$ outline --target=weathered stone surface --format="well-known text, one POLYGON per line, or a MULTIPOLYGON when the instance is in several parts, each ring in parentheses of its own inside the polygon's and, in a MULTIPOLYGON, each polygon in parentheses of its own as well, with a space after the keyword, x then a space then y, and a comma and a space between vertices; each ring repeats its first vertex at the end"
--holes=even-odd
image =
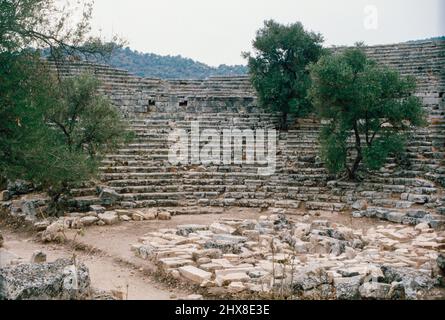
POLYGON ((214 223, 209 226, 210 231, 214 232, 216 234, 232 234, 237 230, 234 228, 230 227, 230 226, 219 223, 214 223))
POLYGON ((403 285, 405 290, 406 298, 411 299, 416 299, 419 292, 426 292, 438 284, 437 279, 431 278, 429 273, 421 272, 413 268, 405 267, 395 267, 383 266, 382 270, 384 274, 384 279, 385 283, 401 282, 403 285))
POLYGON ((393 222, 398 223, 402 223, 404 215, 403 213, 399 212, 389 212, 387 215, 387 220, 393 222))
POLYGON ((363 281, 363 276, 354 276, 352 277, 334 278, 334 285, 336 294, 336 298, 340 300, 354 300, 360 297, 359 289, 363 281))
POLYGON ((406 299, 405 288, 404 284, 401 282, 393 282, 391 285, 391 287, 387 296, 388 299, 395 300, 402 300, 406 299))
POLYGON ((42 231, 46 230, 49 225, 51 224, 50 220, 43 220, 41 221, 36 222, 32 225, 34 226, 34 230, 38 231, 42 231))
POLYGON ((188 225, 181 225, 177 226, 178 232, 177 230, 177 234, 183 236, 187 236, 191 233, 196 233, 197 231, 201 231, 208 230, 208 226, 195 224, 190 224, 188 225))
POLYGON ((29 192, 33 191, 34 187, 33 187, 32 183, 22 180, 17 180, 15 181, 8 181, 7 190, 9 191, 11 195, 19 195, 29 193, 29 192))
POLYGON ((367 282, 362 285, 359 290, 360 294, 360 296, 364 299, 378 299, 380 300, 389 298, 389 292, 391 288, 391 285, 383 283, 371 282, 367 282))
POLYGON ((113 205, 118 201, 122 198, 121 197, 115 190, 108 188, 104 188, 101 192, 99 196, 99 197, 104 205, 113 205))
POLYGON ((158 215, 158 219, 161 220, 171 220, 171 214, 170 212, 162 211, 164 212, 159 212, 158 215))
POLYGON ((216 282, 218 286, 225 286, 233 282, 246 282, 250 280, 250 277, 245 273, 247 272, 235 271, 230 272, 232 273, 217 275, 215 281, 216 282))
POLYGON ((34 252, 31 258, 31 263, 42 263, 46 262, 47 258, 47 254, 39 250, 34 252))
POLYGON ((365 200, 358 200, 352 204, 351 208, 355 210, 366 210, 368 205, 368 202, 365 200))
POLYGON ((228 291, 229 293, 236 294, 241 292, 245 290, 246 290, 246 286, 241 282, 239 282, 233 281, 235 282, 231 282, 228 286, 228 291))
MULTIPOLYGON (((146 212, 148 213, 143 213, 142 215, 144 220, 155 220, 157 216, 157 214, 153 212, 146 212)), ((164 219, 160 218, 160 220, 170 220, 168 219, 164 219)))
POLYGON ((323 268, 316 268, 314 269, 297 271, 300 273, 296 277, 293 286, 294 291, 301 294, 303 290, 304 291, 315 289, 320 286, 324 284, 331 284, 332 280, 323 268))
POLYGON ((4 239, 2 234, 0 231, 0 248, 3 247, 4 241, 4 239))
POLYGON ((98 205, 90 205, 90 210, 96 213, 97 214, 105 213, 106 209, 105 207, 98 205))
POLYGON ((444 274, 445 276, 445 256, 444 254, 440 254, 437 259, 437 264, 439 268, 444 274))
POLYGON ((430 229, 430 225, 427 223, 421 223, 415 226, 415 230, 423 231, 428 230, 430 229))
POLYGON ((64 232, 65 226, 63 222, 59 220, 54 222, 46 228, 46 230, 42 232, 41 239, 42 237, 42 241, 46 242, 50 242, 54 241, 57 242, 61 242, 65 240, 65 237, 64 232))
POLYGON ((98 222, 99 220, 99 218, 94 216, 87 216, 80 218, 80 222, 85 226, 89 226, 94 224, 98 222))
POLYGON ((144 214, 143 213, 138 211, 134 211, 133 213, 132 211, 132 216, 131 216, 134 221, 142 221, 146 218, 144 218, 144 214))
POLYGON ((2 190, 4 191, 0 191, 0 201, 9 201, 11 197, 10 196, 10 192, 7 190, 2 190))
POLYGON ((201 269, 197 268, 193 266, 183 266, 178 269, 178 270, 182 276, 189 280, 198 284, 202 283, 206 280, 210 280, 212 276, 212 274, 201 269))
POLYGON ((0 268, 0 300, 4 299, 9 300, 39 300, 56 299, 60 300, 69 299, 86 299, 90 294, 90 281, 89 272, 86 266, 82 264, 75 266, 71 260, 61 259, 51 263, 31 264, 22 264, 0 268))
POLYGON ((129 216, 125 215, 120 215, 119 218, 120 221, 128 222, 132 220, 129 216))
POLYGON ((98 218, 108 225, 112 225, 118 223, 119 221, 119 217, 116 212, 112 211, 108 211, 102 214, 98 214, 98 218))

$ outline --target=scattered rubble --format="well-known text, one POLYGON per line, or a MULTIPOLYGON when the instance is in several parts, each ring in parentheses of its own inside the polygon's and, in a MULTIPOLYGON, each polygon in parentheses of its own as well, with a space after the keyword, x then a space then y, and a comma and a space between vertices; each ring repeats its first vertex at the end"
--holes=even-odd
POLYGON ((124 222, 151 220, 159 219, 160 220, 169 220, 173 217, 171 212, 155 208, 145 209, 147 210, 123 209, 118 209, 111 211, 103 211, 102 208, 105 210, 105 208, 99 206, 92 206, 93 211, 78 213, 74 212, 70 213, 66 216, 58 218, 48 218, 44 220, 40 220, 33 223, 34 230, 40 232, 41 239, 45 242, 63 242, 65 238, 64 230, 69 229, 80 229, 94 225, 102 226, 109 225, 113 225, 124 222))
POLYGON ((393 209, 376 207, 370 207, 363 210, 357 210, 352 212, 352 216, 355 218, 363 218, 361 217, 375 218, 401 224, 408 225, 416 225, 421 224, 430 226, 434 228, 439 228, 445 225, 445 220, 436 216, 432 216, 429 211, 421 210, 412 210, 398 211, 393 209))
POLYGON ((443 263, 443 257, 438 254, 445 249, 445 235, 424 225, 419 227, 396 225, 379 226, 366 231, 350 229, 342 225, 322 220, 316 220, 309 223, 291 223, 282 215, 272 215, 253 220, 223 219, 210 225, 181 225, 171 229, 162 229, 147 234, 131 247, 137 256, 154 262, 162 274, 199 286, 209 295, 215 294, 228 297, 246 296, 269 297, 278 295, 302 299, 419 299, 428 294, 431 289, 439 285, 441 277, 439 268, 443 263))

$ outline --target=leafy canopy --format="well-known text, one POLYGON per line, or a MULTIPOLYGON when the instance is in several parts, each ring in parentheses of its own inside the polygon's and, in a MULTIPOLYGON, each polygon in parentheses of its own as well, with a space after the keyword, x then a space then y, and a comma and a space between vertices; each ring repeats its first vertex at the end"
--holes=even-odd
MULTIPOLYGON (((248 53, 243 54, 248 60, 249 71, 253 85, 258 94, 260 104, 265 108, 274 111, 282 112, 284 123, 288 114, 302 115, 311 110, 311 103, 306 95, 311 83, 307 66, 311 63, 316 62, 324 52, 322 45, 323 39, 321 35, 313 32, 309 32, 304 29, 302 24, 298 22, 290 25, 282 25, 272 20, 264 22, 264 27, 257 32, 256 38, 253 42, 254 54, 248 53)), ((281 124, 285 127, 285 123, 281 124)))
POLYGON ((117 146, 127 138, 126 127, 117 110, 102 96, 97 93, 99 83, 95 79, 87 75, 69 79, 62 79, 42 61, 40 54, 42 49, 49 47, 51 58, 55 59, 57 68, 59 59, 76 56, 105 55, 111 47, 97 39, 88 36, 91 13, 91 2, 84 2, 80 19, 74 24, 71 18, 76 11, 76 7, 63 7, 55 0, 0 0, 0 178, 2 185, 6 180, 23 179, 28 180, 45 189, 57 200, 62 193, 66 193, 72 187, 95 176, 101 154, 117 146))
POLYGON ((405 130, 412 126, 422 126, 425 122, 425 117, 420 100, 413 95, 416 86, 415 79, 408 77, 403 77, 396 71, 378 64, 366 56, 360 44, 356 47, 347 49, 339 53, 322 57, 319 62, 310 66, 311 75, 313 84, 310 92, 310 96, 320 117, 329 121, 321 132, 322 156, 329 170, 335 174, 345 170, 352 179, 357 179, 357 172, 362 162, 364 169, 376 170, 382 167, 390 154, 401 154, 404 149, 405 130))

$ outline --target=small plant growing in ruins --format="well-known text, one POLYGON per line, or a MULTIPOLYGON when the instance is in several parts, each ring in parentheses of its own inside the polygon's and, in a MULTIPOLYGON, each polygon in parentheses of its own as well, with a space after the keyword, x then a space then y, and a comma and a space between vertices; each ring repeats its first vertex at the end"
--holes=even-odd
POLYGON ((361 180, 359 170, 377 170, 383 166, 390 155, 398 156, 403 153, 405 144, 405 131, 411 127, 421 126, 425 123, 423 110, 419 98, 413 96, 416 85, 415 79, 401 76, 398 72, 387 67, 379 65, 367 57, 360 44, 355 48, 349 48, 340 53, 322 57, 319 62, 310 66, 312 81, 310 95, 320 118, 326 120, 327 124, 323 127, 320 137, 322 147, 321 156, 327 168, 333 173, 346 173, 348 178, 352 180, 361 180))
POLYGON ((254 53, 244 53, 244 57, 248 60, 248 65, 252 83, 258 94, 260 104, 266 109, 275 112, 282 112, 281 129, 287 129, 288 114, 299 116, 303 115, 312 109, 311 103, 307 96, 307 91, 310 86, 310 78, 307 66, 311 63, 318 61, 324 52, 322 45, 323 39, 321 35, 313 32, 306 31, 300 22, 288 25, 282 25, 272 20, 264 22, 264 27, 258 31, 255 40, 253 41, 254 53))

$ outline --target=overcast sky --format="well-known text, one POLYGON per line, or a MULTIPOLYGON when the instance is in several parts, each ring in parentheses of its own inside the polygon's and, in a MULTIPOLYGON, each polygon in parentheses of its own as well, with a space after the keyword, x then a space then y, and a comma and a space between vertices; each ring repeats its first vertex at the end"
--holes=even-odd
POLYGON ((139 51, 161 54, 182 55, 215 66, 221 64, 245 64, 240 52, 251 50, 251 43, 257 29, 261 27, 265 19, 273 19, 282 23, 301 21, 307 29, 319 32, 324 35, 327 45, 349 45, 361 40, 368 44, 380 44, 427 38, 445 34, 445 0, 275 0, 117 0, 95 0, 93 27, 95 32, 107 37, 114 33, 126 39, 130 47, 139 51))

